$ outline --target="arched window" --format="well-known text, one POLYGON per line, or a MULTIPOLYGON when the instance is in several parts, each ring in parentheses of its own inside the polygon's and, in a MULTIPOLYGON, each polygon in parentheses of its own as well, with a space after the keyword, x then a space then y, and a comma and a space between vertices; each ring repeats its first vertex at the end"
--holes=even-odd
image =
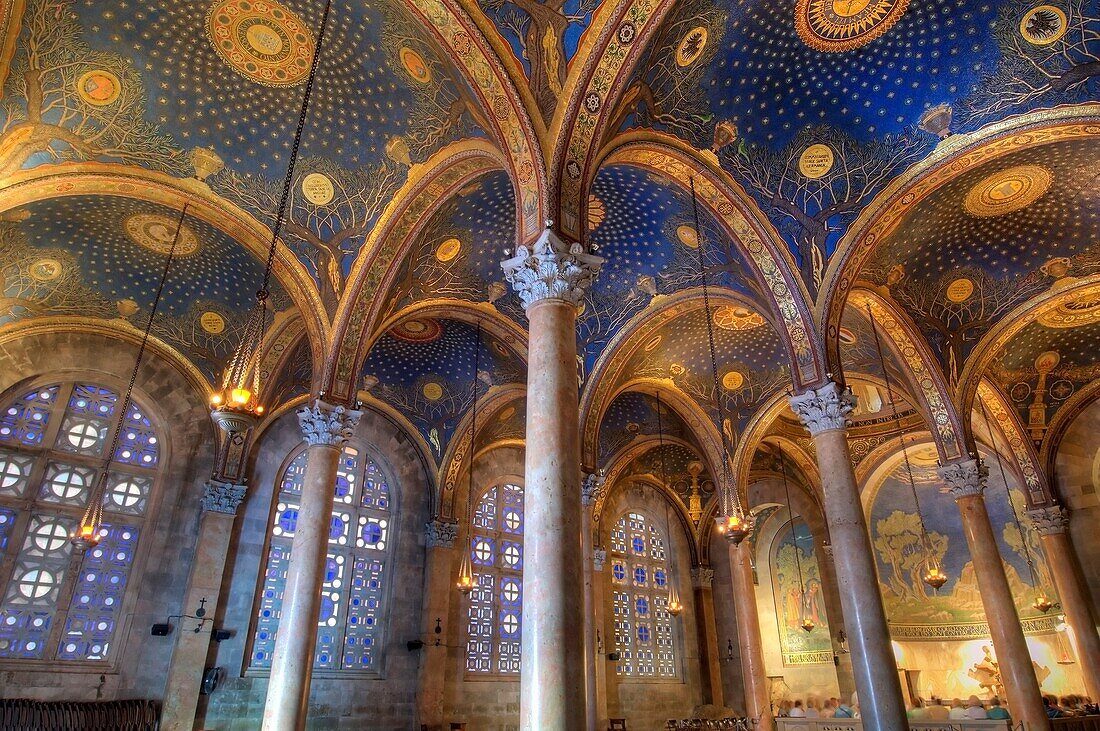
POLYGON ((522 597, 523 540, 523 488, 513 484, 502 484, 491 488, 482 495, 475 507, 470 538, 470 547, 475 586, 469 597, 466 667, 468 673, 516 674, 520 669, 522 597))
MULTIPOLYGON (((338 468, 314 664, 315 669, 378 672, 380 667, 382 609, 388 558, 392 542, 390 486, 380 467, 360 446, 346 445, 342 451, 338 468)), ((304 447, 289 463, 280 480, 270 537, 269 552, 261 587, 250 658, 251 668, 270 669, 276 638, 307 458, 304 447)))
POLYGON ((142 407, 133 401, 124 415, 118 392, 93 384, 65 382, 22 391, 0 411, 0 614, 0 659, 108 661, 124 610, 125 596, 160 460, 158 437, 142 407), (102 471, 114 430, 121 423, 119 446, 112 457, 99 544, 84 553, 75 552, 69 541, 102 471))
POLYGON ((611 533, 612 612, 614 617, 615 647, 620 656, 616 672, 623 676, 669 678, 678 677, 672 620, 667 610, 670 575, 665 536, 644 516, 636 512, 628 512, 618 520, 611 533))

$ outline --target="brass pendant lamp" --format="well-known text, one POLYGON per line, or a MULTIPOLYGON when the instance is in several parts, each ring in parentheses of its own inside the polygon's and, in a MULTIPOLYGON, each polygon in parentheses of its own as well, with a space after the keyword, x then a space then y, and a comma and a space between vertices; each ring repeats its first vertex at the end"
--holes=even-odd
POLYGON ((473 532, 473 522, 472 499, 474 488, 474 460, 476 433, 477 407, 478 396, 477 392, 478 372, 480 367, 481 325, 480 319, 477 325, 474 348, 474 366, 471 381, 473 392, 473 402, 471 412, 468 476, 468 485, 466 505, 466 513, 470 544, 463 549, 456 587, 464 596, 468 596, 476 585, 472 570, 471 552, 473 532))

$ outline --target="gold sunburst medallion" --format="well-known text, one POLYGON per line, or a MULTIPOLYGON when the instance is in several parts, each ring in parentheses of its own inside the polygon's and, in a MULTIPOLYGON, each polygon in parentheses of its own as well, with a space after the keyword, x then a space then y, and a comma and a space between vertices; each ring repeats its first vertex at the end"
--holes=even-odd
MULTIPOLYGON (((165 256, 171 249, 175 238, 178 221, 168 216, 154 213, 138 213, 130 216, 125 220, 124 229, 128 237, 140 246, 165 256)), ((199 248, 199 241, 196 235, 186 224, 180 228, 178 239, 175 244, 174 257, 178 258, 193 255, 199 248)))
POLYGON ((887 32, 905 12, 909 0, 797 0, 795 24, 798 35, 805 44, 816 50, 824 52, 844 52, 863 46, 887 32))
POLYGON ((1021 165, 1008 168, 986 177, 971 189, 965 197, 964 206, 971 215, 978 217, 989 217, 1002 215, 1023 209, 1036 201, 1046 193, 1053 181, 1053 175, 1047 168, 1037 165, 1021 165))
POLYGON ((1039 323, 1045 327, 1059 329, 1077 327, 1100 321, 1100 292, 1086 293, 1075 299, 1063 303, 1042 315, 1038 319, 1039 323))
POLYGON ((274 0, 219 0, 213 4, 207 19, 207 33, 216 51, 234 70, 253 81, 264 85, 279 87, 296 85, 304 81, 309 73, 314 51, 314 40, 306 25, 290 10, 274 0))

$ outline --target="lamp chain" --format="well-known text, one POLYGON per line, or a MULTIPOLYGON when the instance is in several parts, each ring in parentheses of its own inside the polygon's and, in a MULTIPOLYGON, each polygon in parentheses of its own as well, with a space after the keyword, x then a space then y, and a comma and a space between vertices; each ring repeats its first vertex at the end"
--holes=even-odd
POLYGON ((787 477, 785 454, 781 444, 776 443, 779 450, 779 458, 788 511, 790 516, 791 530, 794 542, 796 564, 799 580, 801 599, 803 605, 805 600, 805 586, 799 554, 800 550, 798 544, 797 533, 795 532, 793 506, 790 497, 788 475, 787 477))

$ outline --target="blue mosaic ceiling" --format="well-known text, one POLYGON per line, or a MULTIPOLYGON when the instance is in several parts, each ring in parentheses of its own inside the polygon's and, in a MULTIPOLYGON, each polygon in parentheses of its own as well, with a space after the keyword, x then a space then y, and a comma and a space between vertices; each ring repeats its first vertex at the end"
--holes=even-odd
POLYGON ((822 0, 804 0, 796 4, 766 0, 730 5, 709 0, 685 0, 667 17, 637 70, 618 114, 622 127, 651 127, 678 135, 698 148, 715 150, 723 166, 753 194, 790 243, 810 287, 816 288, 828 257, 857 212, 899 172, 928 154, 942 134, 968 132, 1010 114, 1099 97, 1100 85, 1090 63, 1095 59, 1094 39, 1100 24, 1095 7, 1083 1, 1055 3, 1039 14, 1030 0, 999 3, 963 0, 864 3, 849 19, 873 12, 861 31, 836 22, 844 15, 808 12, 810 29, 796 25, 804 6, 819 6, 822 0))
MULTIPOLYGON (((362 388, 394 407, 411 421, 430 446, 436 459, 440 459, 460 420, 472 404, 475 356, 476 326, 461 321, 423 318, 405 320, 381 336, 372 349, 363 369, 362 388)), ((526 367, 522 360, 505 345, 487 333, 482 333, 480 362, 477 384, 479 397, 492 386, 526 383, 526 367)))
MULTIPOLYGON (((125 0, 36 0, 28 5, 23 33, 4 94, 3 128, 12 135, 22 122, 41 133, 41 144, 0 146, 0 174, 57 160, 88 159, 129 163, 184 176, 192 173, 189 151, 201 147, 213 151, 227 166, 209 181, 216 190, 270 224, 285 171, 324 3, 314 0, 257 3, 246 0, 136 3, 125 0), (91 69, 77 79, 71 68, 91 69)), ((423 29, 412 22, 396 2, 334 1, 302 146, 286 238, 315 277, 329 308, 339 295, 352 260, 381 211, 406 178, 408 167, 458 137, 481 134, 471 93, 454 82, 450 68, 440 60, 423 29)))
POLYGON ((602 466, 616 453, 639 436, 659 436, 662 431, 665 437, 690 442, 694 441, 693 433, 676 412, 665 402, 661 402, 661 417, 658 421, 657 401, 654 396, 631 391, 618 395, 604 413, 599 435, 599 459, 602 466))
MULTIPOLYGON (((43 200, 6 213, 0 221, 0 259, 4 281, 4 308, 0 313, 0 323, 49 315, 80 316, 108 320, 124 319, 139 330, 144 329, 180 212, 158 204, 115 196, 83 195, 43 200)), ((152 332, 194 362, 211 381, 220 377, 222 366, 241 339, 243 327, 263 274, 263 265, 220 230, 189 216, 177 244, 177 254, 169 274, 152 332)), ((286 310, 292 305, 279 286, 273 286, 273 300, 276 310, 286 310)))

